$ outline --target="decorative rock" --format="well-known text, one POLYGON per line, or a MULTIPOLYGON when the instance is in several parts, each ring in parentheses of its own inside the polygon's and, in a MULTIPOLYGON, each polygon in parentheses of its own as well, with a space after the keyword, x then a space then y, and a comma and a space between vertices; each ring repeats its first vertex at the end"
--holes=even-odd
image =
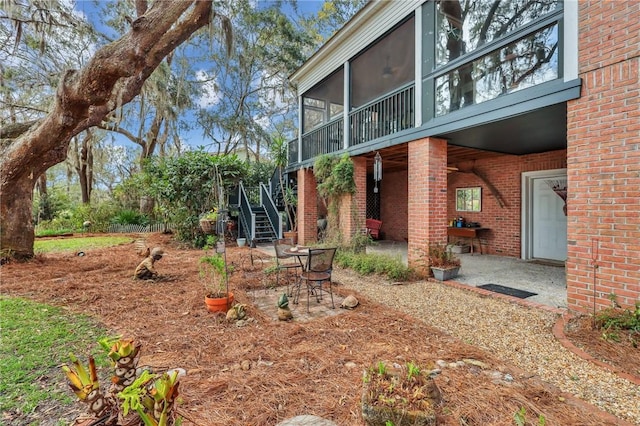
POLYGON ((187 374, 185 369, 181 368, 174 368, 167 371, 167 374, 171 375, 175 372, 177 372, 177 377, 180 378, 186 375, 187 374))
POLYGON ((356 297, 352 295, 348 295, 342 302, 340 307, 346 309, 353 309, 357 306, 358 306, 359 302, 356 297))
POLYGON ((235 321, 244 319, 246 316, 245 304, 238 304, 240 303, 236 304, 227 312, 226 317, 227 321, 235 321))
POLYGON ((276 426, 337 426, 337 424, 331 421, 317 416, 309 415, 300 415, 293 418, 284 421, 277 424, 276 426))
POLYGON ((345 363, 345 367, 350 369, 358 367, 356 363, 352 361, 349 361, 345 363))
POLYGON ((446 361, 442 360, 437 360, 436 363, 437 366, 441 368, 444 368, 448 366, 448 363, 446 361))
POLYGON ((489 377, 494 380, 498 380, 502 379, 502 373, 501 373, 497 371, 489 371, 487 372, 486 372, 489 377))
POLYGON ((440 369, 435 369, 430 371, 429 376, 430 378, 434 378, 443 371, 440 369))
POLYGON ((479 367, 483 369, 488 369, 489 367, 486 363, 473 359, 463 359, 463 361, 467 364, 473 365, 479 367))
POLYGON ((230 309, 229 309, 226 315, 226 320, 229 321, 234 321, 238 319, 237 311, 233 308, 232 308, 230 309))
POLYGON ((293 316, 290 309, 288 307, 286 308, 278 308, 278 319, 281 321, 286 321, 290 320, 294 317, 293 316))

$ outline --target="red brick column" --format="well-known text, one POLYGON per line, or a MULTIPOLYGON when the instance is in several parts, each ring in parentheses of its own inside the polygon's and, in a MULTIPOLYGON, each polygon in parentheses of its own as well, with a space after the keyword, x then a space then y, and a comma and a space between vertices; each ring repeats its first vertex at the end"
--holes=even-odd
POLYGON ((311 169, 301 169, 297 171, 298 187, 298 218, 298 243, 302 245, 309 244, 317 241, 317 190, 316 181, 311 169))
POLYGON ((567 299, 569 310, 589 312, 611 306, 608 296, 614 293, 619 304, 630 308, 640 297, 640 151, 640 104, 639 61, 636 50, 640 40, 637 24, 640 20, 640 8, 633 2, 580 1, 579 6, 579 74, 583 81, 581 97, 567 103, 568 232, 567 299))
POLYGON ((410 142, 408 148, 408 258, 409 266, 424 274, 428 274, 428 248, 431 243, 446 243, 447 213, 447 142, 441 139, 427 138, 410 142))
POLYGON ((348 195, 343 196, 340 202, 339 214, 340 218, 340 230, 345 240, 350 239, 352 235, 365 227, 366 213, 366 157, 351 157, 354 164, 354 178, 356 186, 356 194, 348 195))

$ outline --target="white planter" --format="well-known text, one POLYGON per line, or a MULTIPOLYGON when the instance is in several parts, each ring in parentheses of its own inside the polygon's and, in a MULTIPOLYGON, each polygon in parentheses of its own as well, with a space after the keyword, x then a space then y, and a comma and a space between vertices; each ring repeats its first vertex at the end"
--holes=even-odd
POLYGON ((236 240, 238 247, 242 247, 246 245, 246 239, 244 238, 239 238, 236 240))
POLYGON ((452 244, 448 246, 448 250, 453 253, 459 254, 462 253, 469 253, 470 251, 470 246, 465 244, 463 245, 452 244))

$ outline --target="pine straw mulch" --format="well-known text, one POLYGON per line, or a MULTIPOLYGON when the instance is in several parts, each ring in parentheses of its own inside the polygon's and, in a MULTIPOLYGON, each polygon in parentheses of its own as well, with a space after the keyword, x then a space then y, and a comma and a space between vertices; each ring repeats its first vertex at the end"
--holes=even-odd
MULTIPOLYGON (((146 245, 163 247, 167 255, 155 265, 163 278, 155 283, 132 281, 133 270, 140 261, 134 242, 106 249, 88 250, 83 258, 72 253, 43 255, 28 263, 10 263, 2 267, 2 295, 25 297, 94 316, 112 332, 136 339, 143 344, 141 364, 160 369, 180 367, 188 371, 180 386, 183 403, 179 408, 188 425, 272 425, 297 415, 312 414, 333 420, 339 425, 361 425, 362 371, 381 360, 411 361, 431 369, 437 359, 452 362, 470 358, 489 365, 491 370, 512 374, 514 382, 499 380, 474 365, 443 369, 435 380, 442 393, 443 403, 437 410, 439 425, 512 425, 514 412, 525 406, 530 424, 536 424, 541 413, 549 425, 614 425, 616 421, 596 410, 585 412, 582 404, 528 374, 411 317, 370 301, 364 295, 356 294, 361 304, 354 310, 305 322, 279 322, 251 304, 252 294, 266 285, 262 274, 240 268, 248 259, 249 248, 227 247, 227 262, 238 266, 229 282, 238 302, 246 303, 248 315, 256 320, 240 327, 204 310, 204 290, 198 276, 198 260, 204 252, 180 247, 166 235, 153 234, 146 237, 146 245)), ((26 424, 38 418, 42 425, 53 424, 60 418, 72 419, 80 412, 50 404, 41 406, 30 416, 14 414, 10 424, 26 424)), ((61 373, 50 372, 52 381, 60 381, 58 388, 71 395, 61 373)), ((337 282, 336 292, 346 292, 337 282)), ((4 413, 4 419, 11 418, 11 413, 4 413)))
POLYGON ((584 315, 572 318, 565 328, 565 334, 570 341, 596 359, 613 366, 616 370, 630 374, 636 377, 640 377, 640 333, 628 330, 603 330, 598 325, 594 326, 593 316, 584 315))

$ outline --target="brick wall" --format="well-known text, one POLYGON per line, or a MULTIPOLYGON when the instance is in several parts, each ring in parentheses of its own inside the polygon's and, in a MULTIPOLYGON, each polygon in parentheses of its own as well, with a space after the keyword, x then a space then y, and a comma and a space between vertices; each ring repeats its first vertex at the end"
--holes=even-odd
POLYGON ((461 216, 468 222, 479 222, 482 226, 491 229, 480 234, 483 247, 483 252, 505 256, 521 257, 521 173, 526 172, 566 168, 566 150, 560 150, 523 156, 505 155, 483 159, 478 159, 473 162, 456 164, 459 171, 448 174, 447 189, 448 196, 447 205, 448 219, 461 216), (456 188, 478 187, 482 188, 482 212, 456 212, 456 188), (489 184, 495 188, 497 196, 493 194, 489 184), (471 172, 472 169, 477 171, 478 175, 471 172))
POLYGON ((317 222, 318 216, 317 212, 318 200, 315 178, 311 169, 301 169, 297 171, 298 191, 298 243, 303 245, 312 243, 317 240, 317 222))
MULTIPOLYGON (((482 234, 483 249, 488 253, 506 256, 520 257, 521 243, 520 239, 521 227, 521 173, 526 172, 566 168, 566 150, 560 150, 545 153, 523 156, 501 155, 492 158, 476 160, 472 163, 462 163, 457 165, 461 171, 447 174, 447 194, 446 221, 461 215, 468 221, 479 222, 482 226, 493 229, 482 234), (482 187, 482 212, 457 212, 455 208, 455 191, 457 187, 482 187), (505 207, 502 207, 485 182, 478 176, 470 172, 472 168, 477 170, 484 178, 496 188, 505 207)), ((384 174, 381 191, 381 216, 386 240, 404 241, 408 239, 408 175, 407 171, 397 171, 384 174)))
POLYGON ((354 164, 354 178, 356 185, 356 194, 343 196, 340 202, 339 214, 340 230, 344 238, 348 239, 356 232, 365 227, 367 178, 366 169, 366 157, 351 157, 354 164))
POLYGON ((382 230, 385 239, 396 241, 406 241, 408 237, 408 189, 407 170, 391 172, 384 171, 383 178, 380 184, 380 216, 383 223, 382 230))
POLYGON ((425 256, 431 243, 446 243, 447 207, 447 178, 446 174, 447 156, 447 142, 441 139, 427 138, 410 142, 408 149, 408 263, 418 272, 428 276, 428 261, 425 256))
POLYGON ((567 145, 569 190, 568 201, 568 246, 567 295, 569 309, 590 313, 595 304, 598 310, 612 305, 607 296, 613 292, 622 306, 632 306, 640 297, 640 92, 638 47, 640 43, 640 1, 580 1, 579 6, 579 73, 583 81, 581 98, 568 102, 567 145))

